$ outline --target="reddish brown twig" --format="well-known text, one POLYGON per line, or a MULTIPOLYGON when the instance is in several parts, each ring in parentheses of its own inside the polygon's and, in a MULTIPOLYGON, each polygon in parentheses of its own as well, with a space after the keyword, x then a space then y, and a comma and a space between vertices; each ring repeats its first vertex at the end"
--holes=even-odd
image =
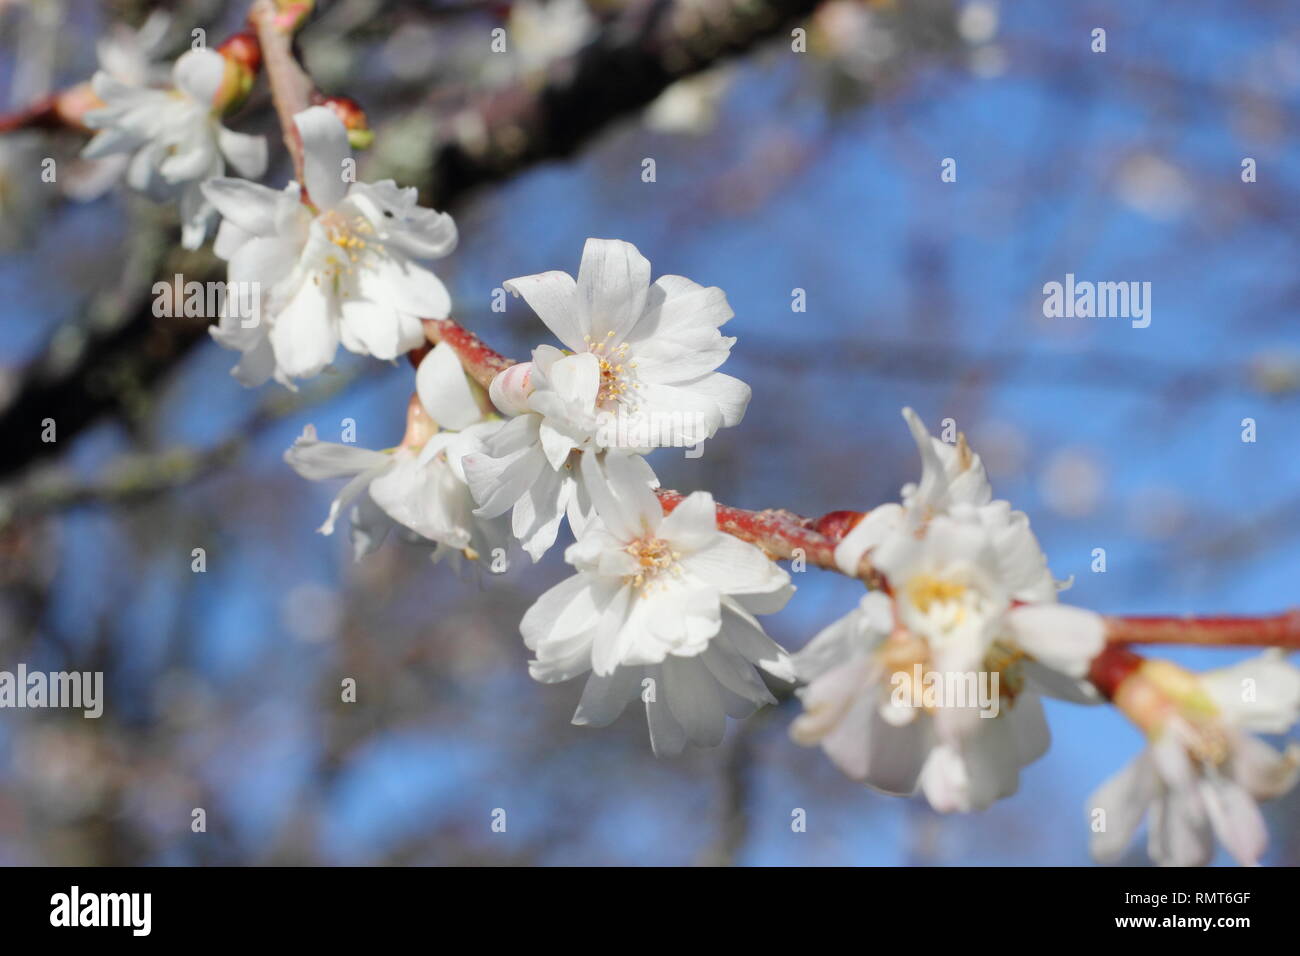
MULTIPOLYGON (((716 521, 719 529, 761 548, 774 559, 796 560, 802 557, 808 564, 830 570, 839 571, 834 559, 835 548, 852 523, 845 523, 844 516, 862 517, 858 512, 833 512, 818 519, 811 519, 783 509, 769 509, 754 511, 716 504, 716 521)), ((687 496, 674 490, 659 489, 657 493, 665 514, 671 513, 687 496)), ((870 587, 879 588, 885 582, 865 559, 857 573, 870 587)))
POLYGON ((446 342, 454 348, 468 374, 484 388, 489 387, 493 378, 501 371, 515 364, 515 361, 490 348, 475 335, 451 319, 423 319, 425 334, 431 343, 446 342))
MULTIPOLYGON (((1133 656, 1122 647, 1129 644, 1192 644, 1222 646, 1274 646, 1300 650, 1300 608, 1274 615, 1230 617, 1181 617, 1107 616, 1107 641, 1113 647, 1099 658, 1106 673, 1097 675, 1106 683, 1116 682, 1133 656)), ((814 520, 782 509, 753 511, 717 504, 718 528, 760 547, 775 558, 791 560, 802 556, 810 565, 839 572, 833 557, 836 545, 864 514, 856 511, 834 511, 814 520)), ((425 333, 431 343, 446 341, 455 349, 470 377, 487 388, 496 374, 515 363, 451 319, 425 320, 425 333)), ((886 584, 865 557, 856 575, 874 589, 886 584)), ((670 513, 686 496, 663 488, 658 493, 665 513, 670 513)))
POLYGON ((1211 617, 1175 616, 1112 616, 1106 618, 1108 643, 1115 644, 1187 644, 1219 646, 1273 646, 1300 650, 1300 607, 1279 614, 1258 616, 1215 616, 1211 617))
POLYGON ((14 132, 26 129, 40 129, 57 128, 65 124, 58 110, 58 96, 50 95, 28 106, 13 112, 0 115, 0 134, 14 132))
POLYGON ((282 17, 273 0, 255 0, 249 15, 249 22, 256 34, 261 48, 261 54, 274 105, 287 149, 292 157, 296 178, 303 186, 305 194, 303 143, 292 117, 310 106, 315 89, 313 82, 297 62, 292 49, 294 22, 282 17))
MULTIPOLYGON (((862 515, 858 512, 836 511, 815 520, 781 509, 751 511, 719 504, 716 509, 719 528, 760 547, 776 558, 793 559, 802 556, 810 565, 835 570, 834 550, 839 541, 862 515)), ((486 389, 496 375, 516 362, 487 346, 480 338, 451 319, 424 319, 425 333, 431 343, 446 342, 454 348, 468 374, 486 389)), ((670 513, 685 496, 677 492, 664 489, 658 492, 665 512, 670 513)), ((880 583, 874 571, 865 560, 858 576, 875 586, 880 583)), ((418 362, 424 350, 416 350, 412 355, 413 362, 418 362)))

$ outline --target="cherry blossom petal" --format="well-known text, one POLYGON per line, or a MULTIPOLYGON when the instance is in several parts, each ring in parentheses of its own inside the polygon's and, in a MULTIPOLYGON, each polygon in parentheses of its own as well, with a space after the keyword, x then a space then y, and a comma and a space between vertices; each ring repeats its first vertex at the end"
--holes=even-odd
POLYGON ((174 86, 201 104, 211 108, 221 87, 225 72, 225 62, 223 57, 215 51, 207 48, 190 49, 180 56, 174 65, 172 78, 174 86))
POLYGON ((622 713, 630 701, 638 697, 642 688, 641 681, 643 672, 640 668, 620 667, 613 674, 603 676, 592 674, 588 679, 571 723, 580 726, 603 727, 614 722, 622 713))
POLYGON ((201 185, 204 194, 225 219, 251 235, 268 237, 276 234, 275 212, 283 193, 246 180, 226 177, 217 177, 208 180, 201 185))
POLYGON ((1219 840, 1241 866, 1257 866, 1268 844, 1267 828, 1256 802, 1245 790, 1233 782, 1217 775, 1212 775, 1202 782, 1199 789, 1211 826, 1219 840))
POLYGON ((669 656, 663 663, 663 680, 669 708, 690 742, 698 746, 713 747, 721 743, 726 727, 726 716, 717 684, 703 663, 697 659, 669 656))
POLYGON ((252 179, 260 178, 266 172, 268 151, 265 137, 239 133, 218 125, 217 132, 218 146, 226 161, 242 176, 252 179))
POLYGON ((440 342, 421 361, 416 373, 416 389, 423 407, 434 420, 444 427, 459 430, 468 427, 481 419, 483 415, 472 387, 455 350, 447 342, 440 342))
POLYGON ((1007 622, 1018 646, 1045 666, 1069 677, 1077 679, 1087 676, 1092 660, 1105 648, 1105 621, 1098 613, 1070 606, 1054 604, 1032 604, 1013 608, 1007 615, 1007 622))
POLYGON ((566 347, 575 351, 585 351, 584 328, 578 317, 575 280, 569 274, 559 271, 550 271, 544 273, 511 279, 502 284, 505 289, 515 295, 522 297, 542 321, 566 347))
POLYGON ((623 241, 592 238, 586 241, 576 282, 577 319, 584 335, 590 335, 593 342, 613 341, 619 344, 643 313, 650 283, 651 269, 649 261, 631 244, 623 241))
POLYGON ((291 378, 302 378, 314 376, 333 361, 338 346, 338 334, 332 317, 333 307, 332 302, 319 285, 311 281, 304 281, 296 293, 277 317, 270 333, 271 341, 280 368, 291 378))
POLYGON ((1108 780, 1091 795, 1085 805, 1090 832, 1090 852, 1098 862, 1113 862, 1124 854, 1157 792, 1158 783, 1155 770, 1148 754, 1144 752, 1108 780))
POLYGON ((344 161, 351 158, 351 150, 344 125, 337 115, 328 107, 312 106, 294 116, 294 122, 303 143, 305 184, 312 203, 320 210, 332 209, 344 200, 349 190, 349 184, 344 177, 344 161))

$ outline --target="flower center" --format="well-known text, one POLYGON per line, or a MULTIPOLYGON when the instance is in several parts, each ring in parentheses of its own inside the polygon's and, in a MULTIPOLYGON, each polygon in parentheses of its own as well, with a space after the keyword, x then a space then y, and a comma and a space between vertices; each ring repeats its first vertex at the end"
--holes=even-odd
POLYGON ((329 242, 338 249, 326 254, 322 271, 328 282, 343 276, 351 276, 363 257, 383 251, 382 244, 372 242, 374 231, 372 224, 359 214, 349 217, 334 209, 320 216, 319 221, 329 242))
POLYGON ((948 569, 940 572, 921 572, 910 575, 898 594, 899 613, 906 625, 932 641, 946 639, 974 629, 978 631, 992 609, 980 587, 962 569, 948 569))
MULTIPOLYGON (((961 602, 967 593, 968 587, 962 583, 928 574, 919 574, 912 577, 906 585, 907 597, 921 614, 930 614, 935 605, 946 605, 961 602)), ((955 610, 964 614, 965 607, 960 605, 955 610)))
POLYGON ((644 592, 648 590, 647 586, 653 583, 663 575, 668 574, 676 576, 682 573, 679 563, 680 553, 673 550, 668 542, 657 538, 639 538, 628 544, 624 550, 636 560, 637 571, 627 577, 634 587, 644 592))
POLYGON ((1188 749, 1193 756, 1202 763, 1212 766, 1219 766, 1227 760, 1229 753, 1229 744, 1226 736, 1220 727, 1207 725, 1196 728, 1197 732, 1189 743, 1188 749))
POLYGON ((604 406, 612 403, 626 405, 630 404, 633 392, 641 386, 633 380, 636 363, 627 361, 629 346, 625 343, 615 345, 613 341, 614 332, 610 331, 604 341, 596 341, 589 335, 583 337, 589 351, 598 358, 600 371, 600 384, 596 404, 604 406))

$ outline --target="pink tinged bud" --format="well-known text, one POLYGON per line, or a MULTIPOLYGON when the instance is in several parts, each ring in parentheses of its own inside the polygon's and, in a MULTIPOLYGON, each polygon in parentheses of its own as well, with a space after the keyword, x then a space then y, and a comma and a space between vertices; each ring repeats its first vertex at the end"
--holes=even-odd
POLYGON ((489 388, 489 395, 494 405, 504 414, 513 416, 529 411, 528 399, 534 387, 531 381, 532 362, 526 362, 510 366, 494 377, 489 388))
POLYGON ((246 30, 231 36, 217 47, 217 51, 224 57, 242 65, 254 75, 259 71, 261 64, 261 50, 260 43, 255 33, 246 30))
POLYGON ((284 32, 294 32, 303 25, 312 12, 314 5, 314 0, 275 0, 277 12, 273 22, 276 28, 284 32))
MULTIPOLYGON (((229 114, 240 108, 246 101, 254 85, 256 77, 256 69, 250 67, 244 58, 223 50, 224 73, 221 84, 214 97, 212 106, 219 114, 229 114)), ((241 54, 245 52, 245 47, 237 47, 241 54)))
POLYGON ((356 101, 350 98, 341 96, 319 97, 319 104, 327 107, 333 111, 343 123, 348 135, 349 144, 355 149, 364 149, 369 147, 373 141, 374 135, 368 126, 368 120, 364 111, 356 101))

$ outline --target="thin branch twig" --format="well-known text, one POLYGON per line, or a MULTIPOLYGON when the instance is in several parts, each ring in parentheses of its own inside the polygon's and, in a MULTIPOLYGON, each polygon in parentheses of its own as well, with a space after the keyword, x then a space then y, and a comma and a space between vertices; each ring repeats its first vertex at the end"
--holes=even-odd
MULTIPOLYGON (((1227 646, 1274 646, 1300 650, 1300 608, 1272 615, 1230 617, 1106 616, 1107 643, 1117 646, 1140 643, 1227 646)), ((865 513, 853 511, 834 511, 813 520, 782 509, 753 511, 717 504, 717 524, 720 529, 757 546, 776 559, 803 558, 808 564, 839 573, 834 557, 835 546, 865 513)), ((445 341, 454 348, 468 374, 486 388, 498 372, 516 363, 495 351, 451 319, 424 321, 426 335, 431 343, 445 341)), ((855 575, 871 588, 882 588, 884 581, 865 556, 855 575)), ((658 493, 664 512, 669 514, 686 496, 676 491, 661 488, 658 493)))
POLYGON ((1115 644, 1184 644, 1218 646, 1278 647, 1300 650, 1300 607, 1276 614, 1256 616, 1111 616, 1106 618, 1108 642, 1115 644))
POLYGON ((293 29, 280 18, 273 0, 256 0, 250 12, 249 21, 258 38, 272 99, 283 134, 286 147, 293 161, 296 179, 305 186, 303 144, 293 119, 294 115, 308 108, 315 88, 313 82, 297 62, 292 49, 293 29))

